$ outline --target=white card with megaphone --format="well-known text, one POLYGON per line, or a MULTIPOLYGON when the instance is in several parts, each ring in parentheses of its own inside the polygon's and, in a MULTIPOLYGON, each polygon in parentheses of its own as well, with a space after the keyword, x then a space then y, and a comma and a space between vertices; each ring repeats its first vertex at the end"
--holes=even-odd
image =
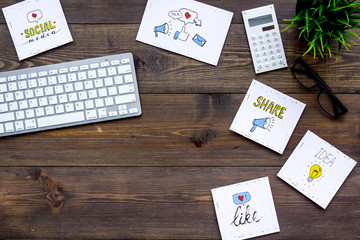
POLYGON ((324 209, 326 208, 342 184, 355 166, 357 162, 350 158, 330 144, 310 131, 308 131, 297 146, 277 175, 279 177, 306 196, 324 209))
POLYGON ((148 0, 147 4, 136 39, 138 41, 164 49, 202 61, 217 66, 221 53, 231 22, 233 16, 232 12, 227 11, 205 4, 191 0, 148 0))
POLYGON ((282 154, 292 134, 303 111, 306 105, 299 101, 272 88, 255 80, 253 80, 245 97, 230 127, 231 130, 244 136, 277 152, 282 154))

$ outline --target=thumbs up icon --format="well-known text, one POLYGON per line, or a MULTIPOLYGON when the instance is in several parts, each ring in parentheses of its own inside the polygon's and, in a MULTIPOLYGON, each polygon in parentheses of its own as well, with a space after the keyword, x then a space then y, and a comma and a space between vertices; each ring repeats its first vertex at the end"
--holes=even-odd
POLYGON ((176 40, 178 39, 182 41, 186 41, 188 39, 189 35, 189 34, 185 32, 185 26, 183 26, 181 32, 177 31, 176 31, 174 35, 174 39, 176 40))

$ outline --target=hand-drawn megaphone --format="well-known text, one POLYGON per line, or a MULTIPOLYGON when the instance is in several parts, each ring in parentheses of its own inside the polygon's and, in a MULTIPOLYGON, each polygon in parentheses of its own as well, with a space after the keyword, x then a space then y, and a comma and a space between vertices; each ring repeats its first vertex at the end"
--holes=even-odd
POLYGON ((257 126, 263 128, 263 129, 267 129, 270 126, 271 120, 270 118, 264 118, 260 119, 254 119, 253 122, 253 128, 249 131, 253 132, 256 128, 257 126))
POLYGON ((169 30, 169 25, 166 23, 162 24, 164 25, 158 26, 157 26, 154 28, 155 36, 158 37, 158 33, 157 35, 158 32, 165 34, 167 34, 169 30))

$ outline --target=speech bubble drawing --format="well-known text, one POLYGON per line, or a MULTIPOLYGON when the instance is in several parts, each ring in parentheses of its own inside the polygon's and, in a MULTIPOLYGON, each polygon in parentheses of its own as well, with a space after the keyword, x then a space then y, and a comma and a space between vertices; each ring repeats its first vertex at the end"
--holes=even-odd
POLYGON ((27 14, 27 18, 28 22, 32 23, 33 22, 39 23, 38 22, 43 16, 42 12, 38 9, 33 11, 32 11, 27 14))
POLYGON ((202 20, 198 19, 198 14, 195 12, 191 10, 184 8, 183 8, 178 11, 171 11, 170 10, 169 15, 172 19, 177 20, 184 22, 185 25, 189 23, 193 23, 197 26, 201 26, 201 21, 202 20))
POLYGON ((241 192, 243 193, 238 193, 233 195, 233 200, 234 204, 239 205, 244 205, 245 203, 250 201, 251 200, 251 196, 249 192, 241 192))

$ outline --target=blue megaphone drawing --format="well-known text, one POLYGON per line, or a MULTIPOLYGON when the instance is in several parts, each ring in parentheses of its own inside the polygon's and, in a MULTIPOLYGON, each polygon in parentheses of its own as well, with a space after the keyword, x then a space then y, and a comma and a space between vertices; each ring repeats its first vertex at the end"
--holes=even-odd
POLYGON ((155 36, 158 37, 158 32, 165 34, 167 34, 169 30, 169 25, 166 23, 162 24, 164 25, 157 26, 154 28, 155 36))
POLYGON ((270 126, 271 120, 270 118, 263 118, 261 119, 254 119, 253 122, 253 126, 251 130, 249 131, 254 132, 256 128, 256 127, 260 127, 264 129, 266 129, 270 126))

